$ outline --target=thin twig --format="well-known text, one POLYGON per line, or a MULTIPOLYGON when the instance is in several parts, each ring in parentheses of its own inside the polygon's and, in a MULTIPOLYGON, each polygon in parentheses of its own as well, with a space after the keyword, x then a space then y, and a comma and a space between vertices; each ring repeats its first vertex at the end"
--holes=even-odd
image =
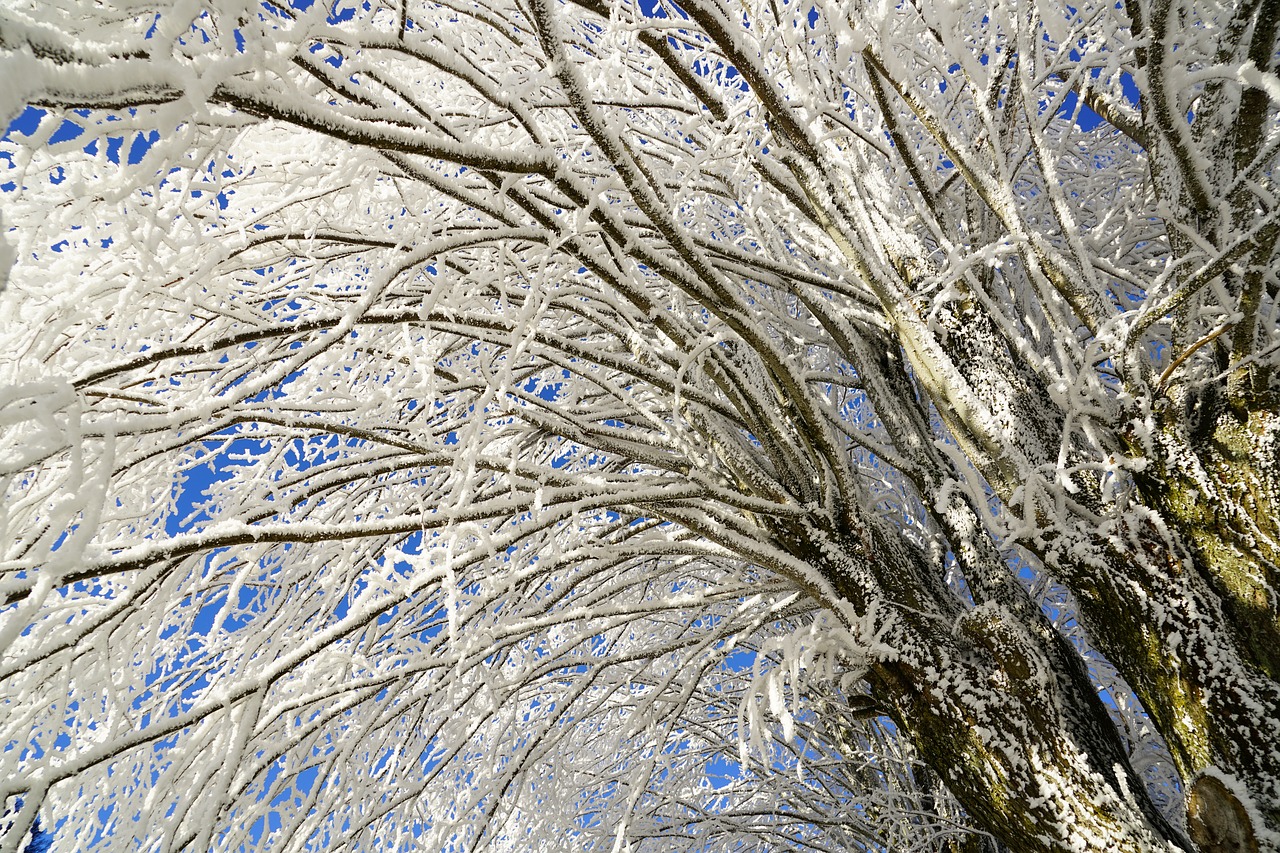
POLYGON ((1167 383, 1175 370, 1200 348, 1214 340, 1235 325, 1234 321, 1222 325, 1188 347, 1180 356, 1167 366, 1158 379, 1157 388, 1157 393, 1163 393, 1167 383))

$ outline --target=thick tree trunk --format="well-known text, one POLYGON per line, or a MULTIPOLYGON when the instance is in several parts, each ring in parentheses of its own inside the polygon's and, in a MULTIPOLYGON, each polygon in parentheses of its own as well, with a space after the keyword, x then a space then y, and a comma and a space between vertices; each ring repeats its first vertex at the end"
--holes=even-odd
MULTIPOLYGON (((1280 849, 1280 741, 1275 728, 1280 717, 1280 515, 1280 419, 1270 405, 1251 412, 1220 411, 1199 434, 1176 421, 1158 431, 1153 470, 1139 481, 1142 492, 1177 538, 1163 582, 1169 588, 1162 623, 1175 629, 1162 635, 1162 666, 1131 678, 1148 707, 1161 707, 1159 725, 1188 785, 1188 825, 1204 839, 1219 838, 1208 849, 1222 849, 1223 839, 1240 838, 1241 849, 1280 849), (1218 779, 1221 774, 1234 781, 1228 790, 1218 779)), ((1130 649, 1107 652, 1111 659, 1139 657, 1130 649)))
MULTIPOLYGON (((926 559, 885 535, 860 536, 849 552, 862 552, 881 592, 902 607, 898 614, 912 635, 900 641, 901 657, 878 665, 870 679, 879 701, 977 823, 1012 850, 1190 850, 1190 843, 1155 808, 1091 682, 1081 656, 1056 629, 1015 578, 964 490, 952 487, 961 477, 929 439, 928 414, 919 407, 903 361, 852 346, 858 353, 865 385, 897 447, 916 463, 916 484, 936 525, 946 536, 977 607, 966 612, 931 572, 926 559)), ((962 318, 944 312, 934 322, 949 324, 952 362, 960 370, 987 370, 995 360, 1007 382, 978 389, 998 402, 1002 384, 1020 384, 1023 403, 1037 395, 1035 377, 1019 372, 976 305, 962 318)), ((1026 446, 1034 453, 1037 436, 1060 434, 1048 405, 1022 404, 1020 410, 1040 412, 1026 446)), ((857 602, 862 592, 839 569, 824 572, 845 597, 857 602)))
MULTIPOLYGON (((1240 843, 1268 845, 1266 838, 1280 838, 1280 750, 1273 729, 1280 717, 1280 616, 1276 599, 1280 574, 1280 421, 1273 405, 1253 399, 1253 413, 1234 411, 1199 398, 1168 401, 1145 428, 1127 434, 1127 455, 1151 461, 1136 478, 1136 503, 1124 510, 1103 512, 1096 484, 1083 477, 1074 481, 1076 501, 1105 519, 1102 524, 1057 529, 1048 517, 1040 541, 1028 543, 1053 576, 1074 592, 1080 619, 1094 643, 1133 688, 1168 745, 1186 791, 1194 794, 1201 779, 1234 779, 1228 794, 1203 796, 1202 809, 1188 797, 1188 826, 1205 838, 1246 839, 1240 843)), ((958 311, 941 310, 933 318, 947 327, 946 356, 992 412, 1025 430, 1019 451, 1030 468, 1056 464, 1046 453, 1065 430, 1053 420, 1054 405, 1032 372, 1020 366, 997 336, 983 307, 968 301, 958 311)), ((1009 605, 1023 626, 1035 626, 1038 615, 1010 589, 1008 573, 975 522, 956 524, 956 497, 931 501, 976 600, 1009 605)), ((1015 513, 1027 513, 999 465, 982 468, 989 482, 1015 513)), ((1060 674, 1080 665, 1072 650, 1053 656, 1051 633, 1037 631, 1040 653, 1050 654, 1060 674)), ((943 482, 917 482, 923 495, 939 495, 943 482)), ((944 469, 932 458, 926 466, 935 473, 944 469)))
POLYGON ((865 619, 872 619, 877 651, 867 676, 874 699, 976 821, 1011 851, 1162 851, 1194 849, 1153 804, 1089 679, 1079 655, 1036 608, 1029 611, 1011 596, 995 596, 966 611, 932 573, 937 569, 920 555, 869 525, 865 535, 842 534, 816 525, 791 530, 792 551, 816 567, 865 619), (873 610, 868 590, 873 584, 879 603, 873 610), (832 560, 833 552, 849 555, 847 560, 832 560))
POLYGON ((986 644, 982 652, 952 650, 971 659, 961 664, 944 653, 933 666, 904 661, 878 667, 871 678, 874 691, 890 706, 895 724, 911 737, 926 762, 944 778, 950 790, 979 824, 1013 851, 1166 851, 1190 848, 1150 804, 1141 783, 1122 756, 1109 767, 1104 757, 1115 752, 1105 736, 1083 737, 1073 710, 1061 706, 1047 661, 1013 638, 1015 631, 995 620, 988 624, 965 627, 958 638, 986 644))

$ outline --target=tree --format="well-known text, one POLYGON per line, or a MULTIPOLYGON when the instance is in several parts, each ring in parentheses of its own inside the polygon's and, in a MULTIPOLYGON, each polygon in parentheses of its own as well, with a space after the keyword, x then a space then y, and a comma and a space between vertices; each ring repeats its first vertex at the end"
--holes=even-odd
POLYGON ((5 220, 15 262, 5 294, 3 657, 3 794, 18 817, 2 848, 13 851, 42 811, 57 847, 521 849, 794 849, 1280 850, 1280 417, 1277 413, 1276 1, 967 4, 563 0, 125 3, 38 2, 0 11, 7 116, 33 126, 6 137, 5 220))

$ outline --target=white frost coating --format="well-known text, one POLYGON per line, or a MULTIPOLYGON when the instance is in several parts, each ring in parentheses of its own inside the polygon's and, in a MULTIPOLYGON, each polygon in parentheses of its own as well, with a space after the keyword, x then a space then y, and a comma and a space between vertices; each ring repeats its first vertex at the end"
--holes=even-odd
POLYGON ((1 853, 17 850, 38 813, 60 851, 135 844, 148 850, 229 849, 617 850, 940 849, 984 830, 955 797, 1005 810, 1009 848, 1165 850, 1179 830, 1182 791, 1207 762, 1222 769, 1266 846, 1279 847, 1280 751, 1280 696, 1249 636, 1277 619, 1277 410, 1269 384, 1280 350, 1274 251, 1277 74, 1252 62, 1230 4, 1135 4, 1157 32, 1134 39, 1126 6, 826 0, 811 4, 688 0, 658 16, 634 1, 315 4, 45 0, 0 11, 0 115, 28 122, 0 144, 0 566, 0 747, 1 853), (1256 123, 1239 110, 1265 95, 1256 123))
POLYGON ((1273 72, 1259 69, 1254 61, 1250 60, 1243 64, 1237 72, 1236 77, 1241 83, 1263 89, 1271 100, 1280 102, 1280 78, 1273 72))
POLYGON ((745 764, 751 757, 767 765, 771 758, 765 711, 780 723, 783 742, 795 744, 797 716, 805 713, 802 698, 825 684, 839 684, 846 689, 865 674, 867 661, 879 652, 878 644, 872 634, 877 626, 866 624, 865 637, 855 636, 830 614, 820 613, 816 618, 789 633, 770 637, 756 653, 750 690, 744 697, 739 712, 740 726, 746 724, 747 736, 740 744, 740 760, 745 764))

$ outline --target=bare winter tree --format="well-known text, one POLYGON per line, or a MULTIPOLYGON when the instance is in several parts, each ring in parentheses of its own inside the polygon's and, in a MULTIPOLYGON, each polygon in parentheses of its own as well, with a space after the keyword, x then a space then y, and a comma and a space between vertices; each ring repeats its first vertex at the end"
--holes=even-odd
POLYGON ((773 0, 367 0, 358 6, 304 0, 8 0, 0 12, 0 115, 16 124, 0 146, 5 261, 0 524, 0 777, 6 852, 21 848, 38 816, 59 849, 252 850, 1280 850, 1280 418, 1278 400, 1277 0, 1127 0, 1103 3, 773 0))

